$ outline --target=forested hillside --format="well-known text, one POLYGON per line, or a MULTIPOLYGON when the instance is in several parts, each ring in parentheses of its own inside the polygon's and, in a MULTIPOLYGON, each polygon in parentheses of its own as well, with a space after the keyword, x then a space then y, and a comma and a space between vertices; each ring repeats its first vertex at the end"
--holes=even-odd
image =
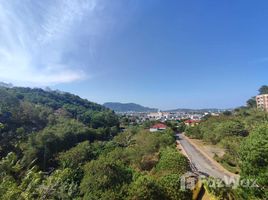
POLYGON ((21 199, 25 200, 38 199, 90 199, 94 200, 103 199, 160 199, 167 199, 171 200, 180 199, 189 200, 192 195, 190 190, 180 190, 180 176, 189 170, 188 160, 175 150, 175 141, 173 131, 169 130, 159 133, 152 134, 142 128, 130 128, 123 133, 119 132, 119 122, 117 116, 110 110, 99 105, 80 98, 72 94, 55 91, 45 91, 40 89, 20 88, 10 88, 0 87, 0 195, 0 199, 7 200, 21 199))
POLYGON ((74 144, 68 144, 71 146, 83 139, 83 137, 88 137, 92 140, 96 139, 105 140, 116 134, 119 123, 117 117, 113 112, 102 106, 88 101, 71 94, 55 91, 45 91, 41 89, 19 88, 10 88, 0 87, 0 113, 1 133, 0 138, 1 144, 0 155, 4 156, 11 151, 20 151, 22 147, 18 145, 18 141, 25 141, 31 138, 32 144, 41 134, 45 137, 57 137, 61 140, 70 140, 74 142, 74 144), (69 126, 72 131, 76 126, 76 135, 68 133, 69 126), (67 138, 69 137, 76 137, 76 140, 72 140, 75 138, 67 138), (56 128, 57 132, 53 133, 56 128), (49 135, 51 131, 53 134, 49 135))

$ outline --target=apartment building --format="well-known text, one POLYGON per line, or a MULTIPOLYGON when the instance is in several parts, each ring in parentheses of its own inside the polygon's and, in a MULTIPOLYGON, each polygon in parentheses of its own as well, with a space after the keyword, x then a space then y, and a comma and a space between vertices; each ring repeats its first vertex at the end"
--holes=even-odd
POLYGON ((260 95, 256 96, 257 109, 258 108, 264 110, 268 112, 268 94, 262 94, 264 95, 260 95))

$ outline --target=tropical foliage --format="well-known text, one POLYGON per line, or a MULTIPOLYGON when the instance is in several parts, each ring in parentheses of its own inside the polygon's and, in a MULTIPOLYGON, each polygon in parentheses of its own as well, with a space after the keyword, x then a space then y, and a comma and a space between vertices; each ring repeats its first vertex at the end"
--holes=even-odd
POLYGON ((119 127, 119 118, 112 111, 97 104, 93 103, 71 94, 58 91, 45 91, 41 89, 19 88, 4 88, 0 89, 0 199, 6 200, 21 199, 71 199, 147 199, 191 199, 191 191, 180 190, 180 177, 190 168, 187 159, 175 150, 175 142, 173 130, 169 129, 160 133, 151 133, 143 128, 133 127, 121 133, 119 127))

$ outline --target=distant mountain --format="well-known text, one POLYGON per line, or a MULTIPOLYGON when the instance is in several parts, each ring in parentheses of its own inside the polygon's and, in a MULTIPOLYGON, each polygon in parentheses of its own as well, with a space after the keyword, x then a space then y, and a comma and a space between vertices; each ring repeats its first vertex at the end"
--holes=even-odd
MULTIPOLYGON (((104 106, 115 111, 116 112, 157 112, 158 110, 157 108, 153 108, 145 107, 141 105, 133 103, 127 103, 111 102, 108 102, 103 104, 103 106, 104 106)), ((176 112, 195 113, 201 113, 210 112, 212 113, 223 112, 227 110, 234 110, 232 109, 224 109, 212 108, 196 109, 178 108, 177 109, 163 110, 161 111, 166 112, 176 112)))
POLYGON ((233 110, 231 109, 221 109, 213 108, 197 109, 192 109, 178 108, 179 109, 166 110, 169 112, 184 112, 188 113, 192 112, 197 113, 212 112, 222 112, 228 110, 233 110))
POLYGON ((103 106, 104 106, 115 111, 116 112, 155 112, 159 109, 153 108, 145 107, 138 104, 132 103, 127 103, 112 102, 108 102, 103 104, 103 106))

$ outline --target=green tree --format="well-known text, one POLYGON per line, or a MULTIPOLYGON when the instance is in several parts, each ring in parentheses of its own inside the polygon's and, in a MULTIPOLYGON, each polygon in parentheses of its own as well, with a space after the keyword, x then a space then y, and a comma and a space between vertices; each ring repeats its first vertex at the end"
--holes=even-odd
POLYGON ((135 142, 133 138, 134 136, 133 132, 131 130, 127 130, 127 131, 116 136, 115 136, 113 140, 117 143, 118 146, 123 147, 127 147, 131 145, 135 142))
POLYGON ((192 194, 191 190, 183 190, 182 191, 180 182, 181 176, 177 174, 171 174, 160 178, 159 183, 164 190, 165 196, 166 196, 168 200, 187 200, 192 199, 192 194))
POLYGON ((203 137, 202 133, 199 126, 195 126, 191 127, 187 127, 185 130, 185 133, 188 137, 198 139, 202 139, 203 137))
POLYGON ((258 188, 246 188, 244 192, 250 192, 257 197, 264 198, 268 196, 268 166, 268 123, 264 123, 266 124, 259 125, 249 136, 242 144, 240 153, 241 159, 241 174, 242 178, 251 178, 256 179, 258 188))
POLYGON ((222 114, 226 116, 231 116, 233 113, 232 112, 227 110, 228 111, 224 111, 222 114))
POLYGON ((146 170, 151 169, 152 166, 153 168, 153 163, 158 160, 157 158, 157 154, 161 148, 165 148, 168 146, 174 145, 175 141, 174 136, 172 131, 168 130, 164 132, 158 133, 153 133, 153 134, 148 131, 141 130, 141 131, 134 135, 133 137, 132 144, 126 150, 126 152, 129 158, 130 162, 133 167, 138 168, 141 170, 146 170))
POLYGON ((12 177, 14 176, 14 177, 18 176, 22 168, 22 167, 18 161, 18 156, 13 152, 9 152, 8 155, 0 160, 0 180, 6 179, 5 178, 5 176, 8 175, 12 177))
POLYGON ((101 199, 102 193, 110 190, 114 190, 120 192, 121 187, 125 184, 129 184, 132 179, 132 171, 128 168, 122 164, 121 160, 114 160, 113 158, 101 157, 97 160, 94 160, 88 163, 84 167, 84 174, 85 174, 80 187, 82 194, 88 197, 92 196, 92 199, 101 199))
POLYGON ((185 132, 186 128, 186 127, 185 123, 181 122, 179 122, 177 126, 177 131, 180 133, 185 132))
POLYGON ((79 179, 77 179, 77 175, 75 171, 69 168, 64 168, 66 169, 59 169, 55 171, 43 181, 38 190, 39 194, 39 199, 58 199, 71 200, 80 196, 79 191, 79 179))
POLYGON ((252 108, 256 108, 257 107, 256 98, 257 97, 253 97, 249 99, 246 103, 247 103, 247 107, 252 108))
POLYGON ((66 150, 74 146, 78 143, 87 140, 92 140, 96 137, 96 132, 91 130, 83 124, 75 120, 67 120, 61 119, 58 123, 52 126, 48 126, 43 130, 34 135, 30 136, 24 151, 24 159, 26 163, 30 163, 36 159, 39 166, 45 169, 50 165, 54 163, 53 157, 58 153, 62 151, 66 150))
POLYGON ((36 166, 34 166, 26 172, 24 176, 22 177, 21 182, 19 186, 20 190, 22 191, 20 195, 21 195, 22 199, 35 199, 40 198, 40 190, 39 192, 40 186, 41 186, 44 179, 44 173, 38 170, 36 166))
POLYGON ((169 148, 162 150, 160 154, 160 159, 157 165, 156 166, 155 172, 159 175, 174 174, 182 175, 183 174, 190 170, 188 159, 174 148, 169 148))
POLYGON ((215 140, 218 142, 223 138, 229 136, 243 136, 243 137, 248 135, 248 132, 245 128, 244 124, 239 121, 232 120, 228 120, 219 124, 214 130, 216 134, 216 136, 215 140))
POLYGON ((0 186, 0 199, 4 200, 21 199, 22 199, 20 194, 21 194, 22 191, 19 189, 14 178, 10 177, 11 176, 6 176, 4 180, 1 181, 0 186))
POLYGON ((268 94, 268 86, 266 85, 265 85, 261 86, 261 88, 259 89, 259 93, 260 95, 263 94, 268 94))
POLYGON ((80 143, 74 147, 64 152, 59 153, 58 157, 57 159, 62 167, 62 168, 66 168, 67 167, 76 169, 77 168, 84 164, 84 162, 89 161, 93 159, 96 159, 101 152, 103 144, 99 142, 95 142, 90 144, 89 141, 85 141, 81 143, 80 143))
POLYGON ((129 195, 128 199, 131 200, 162 200, 166 199, 165 197, 163 188, 161 188, 161 186, 155 180, 148 176, 139 176, 130 186, 129 191, 129 195))

